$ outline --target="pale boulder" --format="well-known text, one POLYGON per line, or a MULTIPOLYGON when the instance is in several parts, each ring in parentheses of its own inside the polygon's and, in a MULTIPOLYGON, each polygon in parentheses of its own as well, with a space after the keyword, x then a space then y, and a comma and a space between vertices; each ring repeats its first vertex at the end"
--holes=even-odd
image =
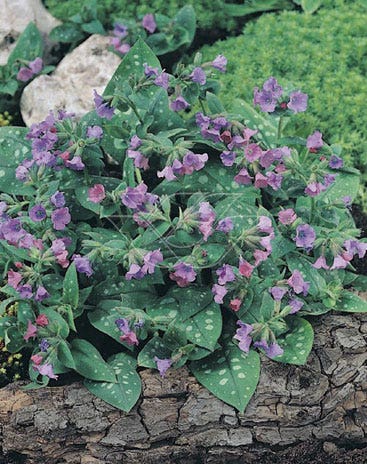
POLYGON ((101 95, 108 82, 121 61, 119 57, 108 50, 109 38, 101 35, 93 35, 76 48, 61 61, 52 75, 42 75, 33 80, 24 90, 21 99, 21 111, 23 119, 27 126, 44 120, 51 110, 64 110, 75 113, 77 117, 81 117, 94 108, 93 95, 93 88, 101 95))
POLYGON ((47 36, 53 28, 60 24, 60 21, 53 17, 44 7, 41 0, 0 0, 0 65, 5 65, 9 55, 14 47, 19 36, 30 22, 34 22, 43 35, 47 36))

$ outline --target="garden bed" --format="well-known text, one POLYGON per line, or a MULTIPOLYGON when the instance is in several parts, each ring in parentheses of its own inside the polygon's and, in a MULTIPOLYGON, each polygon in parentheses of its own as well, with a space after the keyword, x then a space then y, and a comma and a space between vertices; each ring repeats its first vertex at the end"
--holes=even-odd
POLYGON ((123 413, 90 394, 80 383, 31 391, 22 391, 19 384, 11 384, 0 391, 0 409, 2 428, 0 441, 5 462, 30 463, 130 463, 228 463, 232 462, 261 463, 296 462, 362 463, 367 443, 367 315, 339 315, 332 314, 315 319, 315 345, 307 364, 301 367, 282 364, 263 358, 259 387, 243 415, 213 396, 196 382, 186 369, 168 371, 164 379, 150 369, 142 371, 143 397, 130 413, 123 413))

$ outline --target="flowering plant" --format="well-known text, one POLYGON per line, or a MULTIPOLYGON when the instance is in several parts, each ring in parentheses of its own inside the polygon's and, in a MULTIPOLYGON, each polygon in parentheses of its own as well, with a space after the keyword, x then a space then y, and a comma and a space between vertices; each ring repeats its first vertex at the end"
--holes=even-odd
POLYGON ((0 334, 13 354, 24 348, 31 350, 29 373, 32 382, 28 388, 43 386, 59 375, 74 370, 85 378, 86 388, 116 407, 129 411, 140 397, 141 383, 136 367, 157 368, 163 378, 167 371, 187 364, 197 379, 218 397, 243 412, 256 387, 260 373, 260 352, 278 362, 305 364, 313 342, 313 328, 304 316, 319 315, 331 311, 367 312, 367 304, 346 288, 359 282, 351 261, 366 254, 367 243, 357 240, 358 233, 348 208, 358 188, 358 172, 344 169, 338 146, 328 146, 317 131, 306 139, 281 137, 287 118, 307 108, 307 96, 298 89, 283 89, 273 77, 268 79, 261 90, 255 88, 254 101, 264 112, 264 116, 243 101, 235 112, 227 112, 214 92, 217 87, 214 77, 226 70, 226 58, 221 55, 204 64, 198 54, 191 66, 178 65, 174 76, 162 71, 155 55, 141 39, 128 52, 102 95, 94 94, 95 110, 78 121, 63 111, 30 128, 0 128, 0 178, 0 263, 6 283, 2 288, 0 334))

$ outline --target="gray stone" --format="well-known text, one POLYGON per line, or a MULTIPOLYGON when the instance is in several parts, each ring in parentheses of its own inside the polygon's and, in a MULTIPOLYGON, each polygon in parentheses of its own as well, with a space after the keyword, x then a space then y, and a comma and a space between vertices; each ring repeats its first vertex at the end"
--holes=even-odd
POLYGON ((93 35, 63 58, 52 75, 42 75, 37 77, 24 89, 21 100, 21 111, 24 122, 29 126, 45 119, 51 110, 64 110, 74 113, 77 117, 81 117, 94 108, 93 93, 94 88, 101 95, 120 62, 120 58, 108 50, 109 38, 101 35, 93 35))
POLYGON ((41 0, 0 0, 0 65, 6 64, 9 55, 14 47, 19 36, 30 22, 34 22, 37 27, 44 35, 48 35, 50 31, 61 22, 52 16, 44 7, 41 0), (11 44, 9 39, 16 41, 11 44))

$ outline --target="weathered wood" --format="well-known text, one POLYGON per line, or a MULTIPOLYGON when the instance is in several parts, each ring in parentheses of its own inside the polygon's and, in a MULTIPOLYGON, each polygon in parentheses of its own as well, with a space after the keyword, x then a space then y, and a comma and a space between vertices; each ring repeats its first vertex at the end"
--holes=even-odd
POLYGON ((185 368, 169 372, 163 381, 156 372, 145 370, 141 372, 144 385, 143 397, 137 406, 127 415, 92 396, 80 383, 65 386, 24 392, 19 389, 19 384, 12 384, 0 391, 0 442, 6 462, 87 464, 118 463, 128 464, 161 463, 263 463, 291 462, 304 463, 365 463, 364 453, 367 441, 367 315, 340 315, 335 313, 314 320, 315 344, 307 365, 300 367, 284 365, 263 358, 261 379, 256 393, 244 414, 238 414, 234 409, 215 398, 197 383, 185 368), (337 448, 343 446, 356 449, 347 452, 337 448), (11 453, 19 453, 13 462, 11 453))

